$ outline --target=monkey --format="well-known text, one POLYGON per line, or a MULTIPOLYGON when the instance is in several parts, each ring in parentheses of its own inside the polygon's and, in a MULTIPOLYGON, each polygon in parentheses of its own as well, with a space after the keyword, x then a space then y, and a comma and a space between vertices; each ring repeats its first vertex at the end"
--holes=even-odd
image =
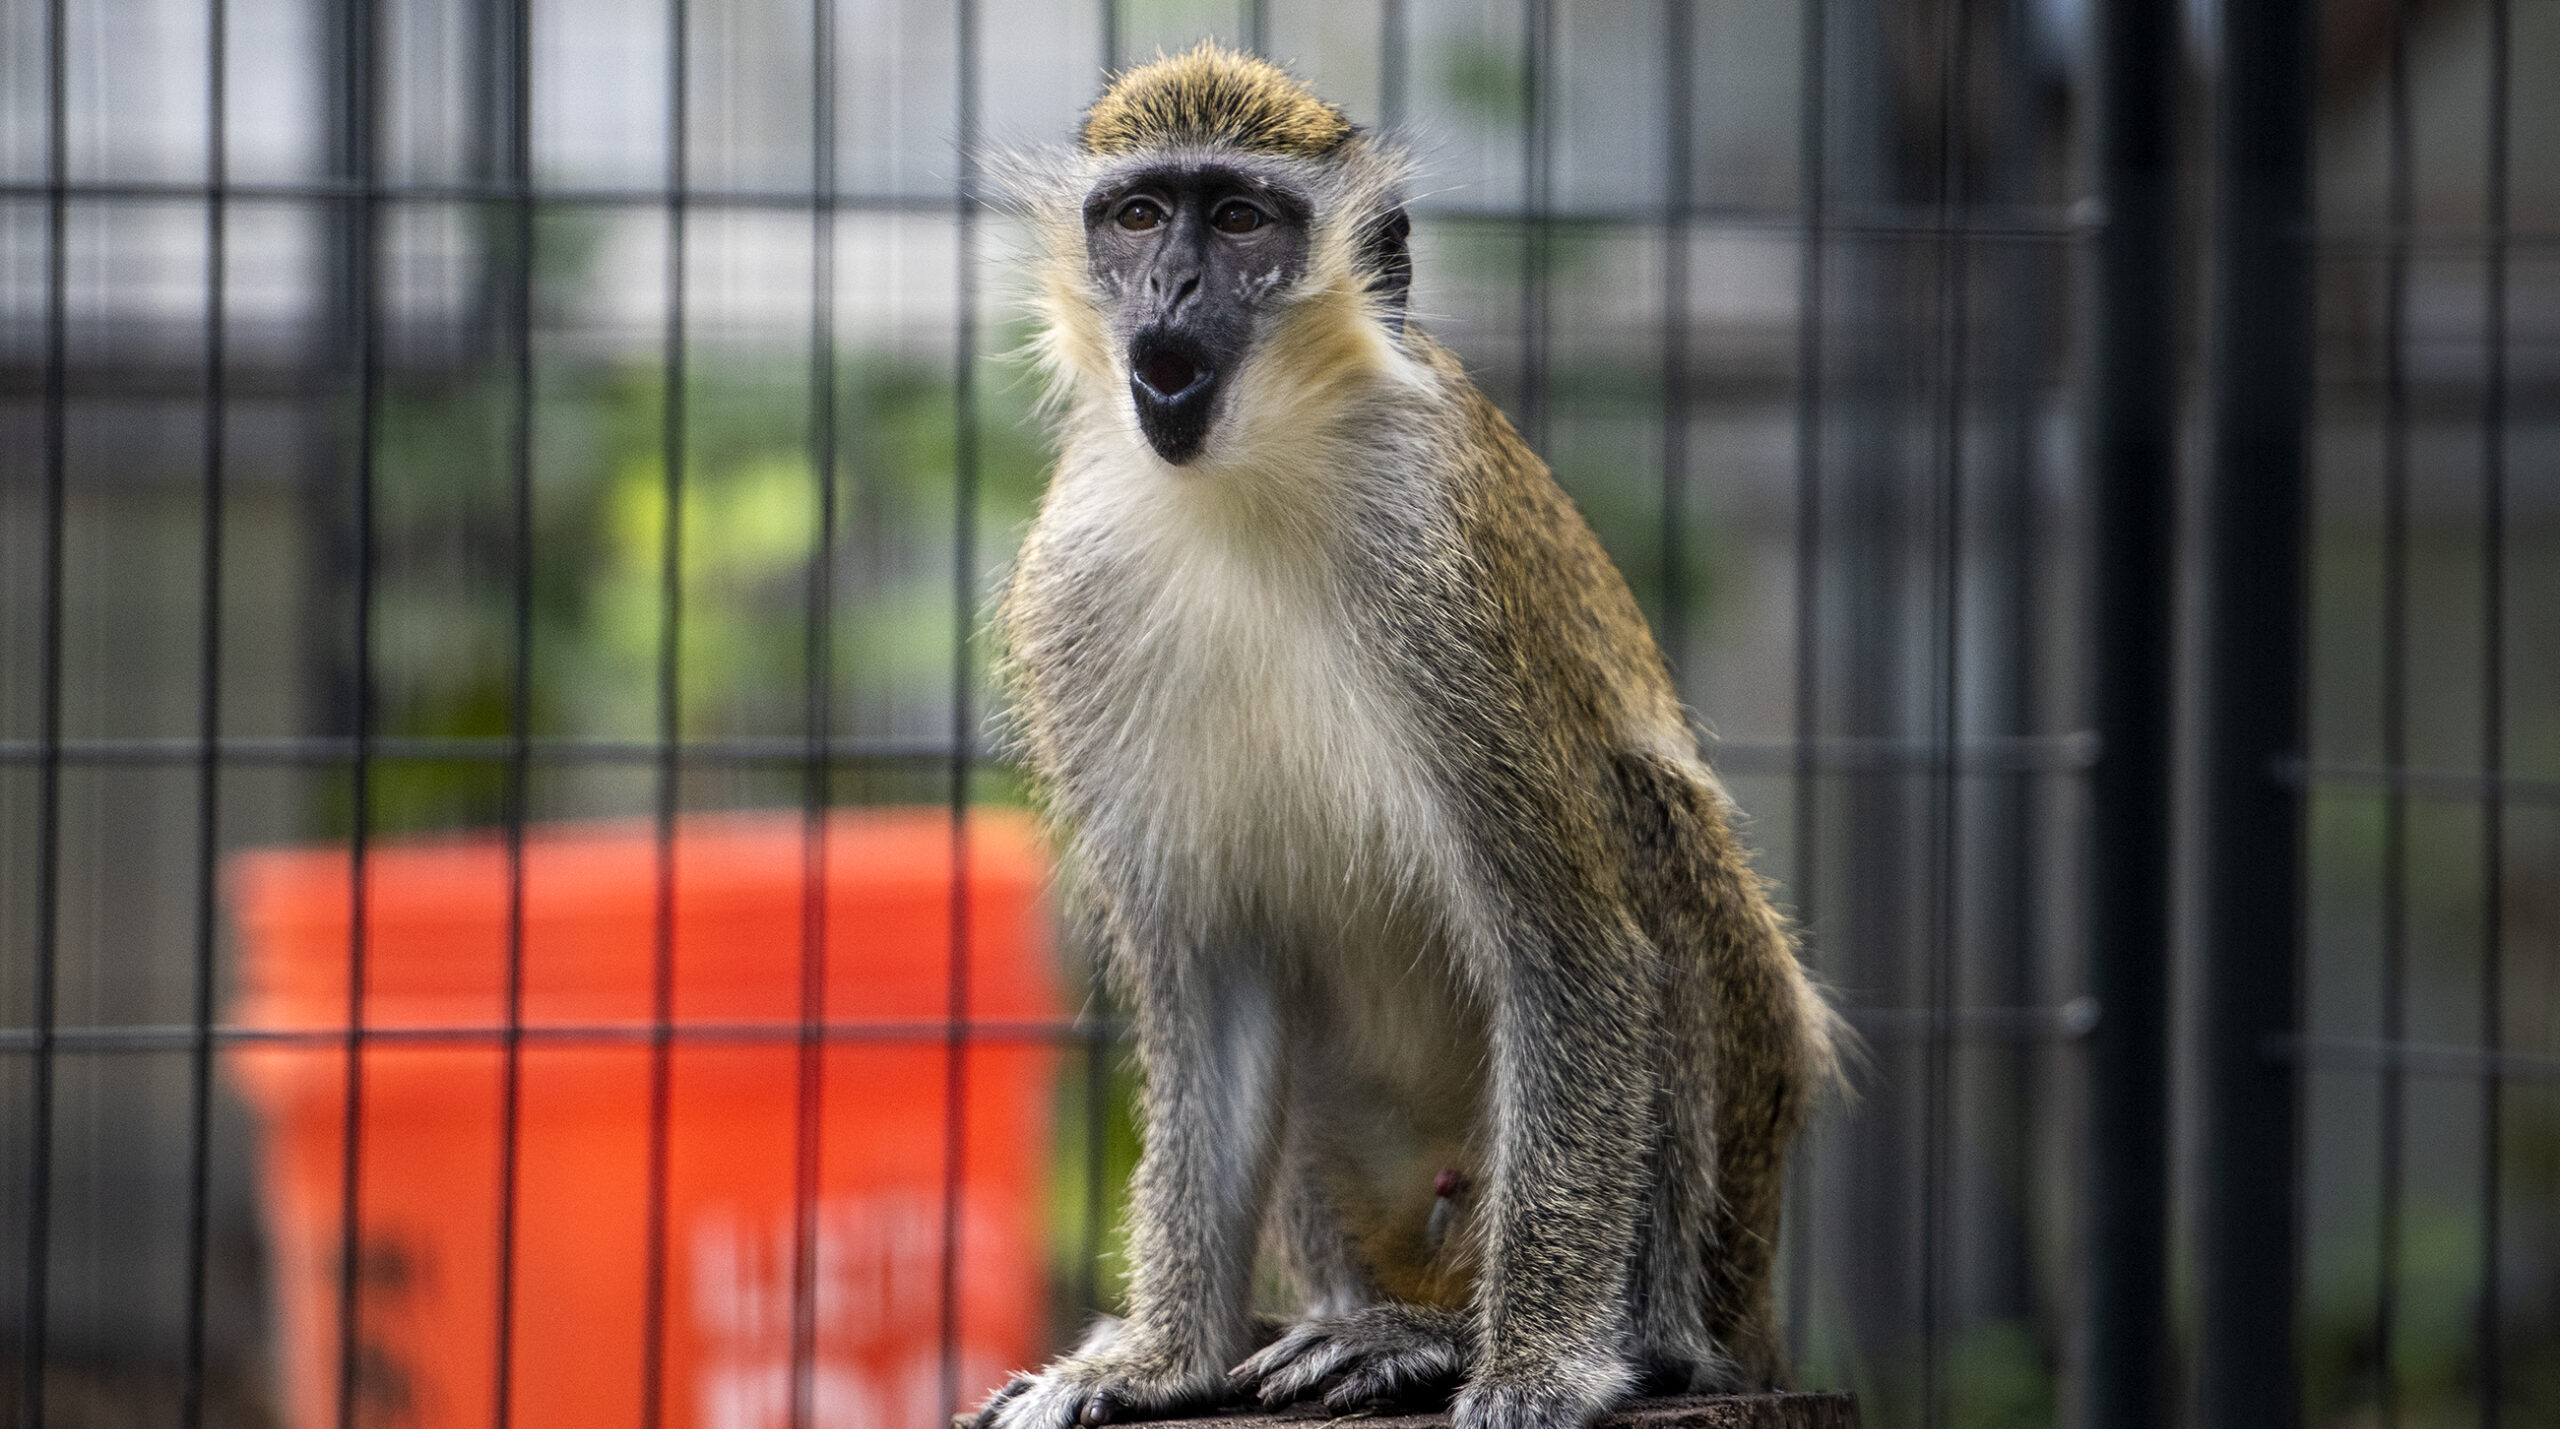
POLYGON ((1541 459, 1407 308, 1412 268, 1403 156, 1273 64, 1211 44, 1122 73, 1084 115, 1074 149, 1023 160, 1015 184, 1039 246, 1034 353, 1055 404, 1056 462, 993 619, 1011 743, 1037 792, 1135 1033, 1144 1135, 1130 1193, 1128 1309, 1059 1361, 1000 1387, 973 1416, 976 1429, 1059 1429, 1317 1397, 1334 1410, 1448 1394, 1458 1429, 1584 1425, 1630 1394, 1777 1387, 1787 1376, 1770 1290, 1784 1158, 1815 1097, 1839 1075, 1839 1025, 1736 833, 1737 821, 1630 590, 1541 459), (1252 1311, 1265 1248, 1302 1311, 1283 1327, 1252 1311))

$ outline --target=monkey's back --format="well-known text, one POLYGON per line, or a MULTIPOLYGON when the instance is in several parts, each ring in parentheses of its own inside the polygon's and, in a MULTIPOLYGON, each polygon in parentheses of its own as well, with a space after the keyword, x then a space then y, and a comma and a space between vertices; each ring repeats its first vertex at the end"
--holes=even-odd
MULTIPOLYGON (((1766 1326, 1745 1324, 1756 1300, 1765 1304, 1784 1154, 1814 1094, 1837 1079, 1836 1018, 1800 968, 1792 935, 1732 827, 1734 807, 1700 755, 1663 658, 1623 577, 1548 469, 1445 351, 1433 348, 1432 361, 1462 386, 1472 460, 1462 464, 1461 530, 1504 629, 1515 631, 1527 707, 1548 727, 1569 781, 1606 832, 1629 909, 1663 964, 1667 1030, 1666 1116, 1696 1118, 1685 1154, 1676 1127, 1665 1170, 1714 1184, 1718 1193, 1700 1239, 1719 1248, 1711 1273, 1721 1286, 1718 1341, 1749 1340, 1766 1326)), ((1744 1359, 1775 1357, 1775 1344, 1732 1344, 1744 1359)))

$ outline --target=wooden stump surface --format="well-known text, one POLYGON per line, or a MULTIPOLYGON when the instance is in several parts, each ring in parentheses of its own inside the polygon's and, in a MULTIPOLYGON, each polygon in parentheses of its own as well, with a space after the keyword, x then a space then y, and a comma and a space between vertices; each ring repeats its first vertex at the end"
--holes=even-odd
MULTIPOLYGON (((1800 1393, 1693 1396, 1634 1399, 1599 1419, 1593 1429, 1860 1429, 1855 1397, 1840 1393, 1800 1393)), ((1275 1413, 1240 1408, 1194 1418, 1150 1421, 1164 1429, 1301 1429, 1326 1424, 1356 1425, 1358 1429, 1449 1429, 1448 1412, 1332 1416, 1312 1401, 1275 1413)), ((955 1429, 966 1429, 967 1415, 955 1420, 955 1429)))

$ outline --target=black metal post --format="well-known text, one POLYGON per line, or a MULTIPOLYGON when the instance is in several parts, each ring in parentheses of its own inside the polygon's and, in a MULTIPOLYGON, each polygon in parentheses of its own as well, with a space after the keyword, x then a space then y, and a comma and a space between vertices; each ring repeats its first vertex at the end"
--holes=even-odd
POLYGON ((2099 8, 2095 174, 2102 216, 2091 257, 2088 459, 2096 516, 2094 717, 2102 748, 2092 781, 2090 989, 2101 1011, 2090 1045, 2085 1208, 2090 1270, 2081 1422, 2090 1429, 2148 1429, 2167 1422, 2168 1042, 2172 764, 2172 621, 2174 594, 2177 261, 2175 212, 2177 11, 2146 0, 2112 0, 2099 8))
POLYGON ((2301 754, 2304 706, 2306 435, 2311 373, 2310 167, 2313 88, 2312 12, 2305 0, 2264 0, 2222 7, 2216 190, 2208 635, 2209 698, 2203 843, 2204 1201, 2199 1241, 2199 1425, 2204 1429, 2281 1429, 2298 1421, 2294 1325, 2299 1167, 2297 1074, 2279 1050, 2297 1031, 2300 1004, 2301 812, 2298 792, 2278 774, 2301 754))

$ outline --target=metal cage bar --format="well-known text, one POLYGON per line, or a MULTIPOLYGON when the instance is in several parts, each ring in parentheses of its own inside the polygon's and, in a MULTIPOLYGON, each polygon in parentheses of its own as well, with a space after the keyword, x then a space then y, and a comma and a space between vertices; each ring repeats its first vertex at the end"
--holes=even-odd
POLYGON ((2477 1344, 2480 1418, 2484 1429, 2497 1429, 2504 1419, 2506 1380, 2503 1328, 2504 1006, 2506 947, 2506 831, 2504 779, 2507 758, 2506 663, 2507 617, 2508 273, 2511 161, 2512 16, 2509 0, 2488 0, 2489 23, 2484 156, 2486 250, 2482 300, 2481 523, 2482 674, 2481 685, 2481 1041, 2485 1073, 2480 1082, 2482 1136, 2480 1281, 2477 1344))
POLYGON ((227 6, 224 0, 208 0, 206 163, 209 195, 205 205, 206 248, 203 383, 199 660, 193 1031, 198 1039, 190 1055, 185 1300, 179 1419, 183 1429, 200 1429, 204 1419, 207 1348, 207 1307, 215 1087, 211 1032, 216 1020, 221 770, 216 754, 222 726, 221 686, 226 426, 226 205, 221 194, 227 173, 227 6))
POLYGON ((1972 86, 1970 7, 1953 0, 1935 16, 1938 107, 1933 165, 1939 228, 1930 245, 1934 376, 1925 538, 1930 548, 1928 726, 1934 746, 1924 807, 1931 843, 1924 877, 1926 1040, 1923 1045, 1918 1252, 1919 1344, 1919 1420, 1926 1429, 1940 1429, 1949 1419, 1948 1342, 1953 1309, 1948 1250, 1951 1232, 1956 1073, 1952 1033, 1957 1011, 1964 870, 1957 764, 1965 714, 1964 577, 1966 546, 1966 437, 1971 240, 1966 144, 1959 131, 1972 86))
POLYGON ((682 804, 682 634, 684 613, 684 501, 688 463, 687 254, 693 196, 690 189, 690 6, 687 0, 668 0, 667 110, 664 208, 667 242, 664 275, 666 311, 660 377, 662 392, 659 436, 664 516, 659 545, 659 622, 656 670, 658 753, 655 770, 655 895, 648 1077, 648 1132, 642 1254, 644 1259, 640 1418, 642 1429, 659 1429, 666 1412, 670 1164, 674 1085, 674 968, 677 885, 675 831, 682 804))
POLYGON ((340 1158, 335 1417, 339 1429, 356 1429, 365 1374, 361 1325, 366 1272, 363 1227, 363 1181, 366 1015, 373 765, 377 427, 383 376, 379 321, 379 224, 382 198, 378 191, 379 53, 377 0, 354 0, 341 15, 340 162, 349 184, 342 210, 344 279, 340 314, 354 372, 352 449, 351 578, 352 681, 348 694, 352 747, 349 774, 349 968, 340 1158))
MULTIPOLYGON (((2380 708, 2382 758, 2387 766, 2402 767, 2407 758, 2407 584, 2410 553, 2408 396, 2405 366, 2410 251, 2406 239, 2413 220, 2414 143, 2409 86, 2410 7, 2394 0, 2388 81, 2388 222, 2394 233, 2385 258, 2383 473, 2382 631, 2380 708)), ((2378 1109, 2377 1264, 2374 1323, 2377 1406, 2385 1429, 2397 1429, 2401 1411, 2394 1341, 2399 1307, 2406 1085, 2401 1067, 2382 1067, 2378 1109)), ((2380 970, 2382 1040, 2397 1043, 2405 1036, 2407 920, 2407 790, 2397 786, 2385 788, 2381 835, 2380 970)))
POLYGON ((504 843, 506 867, 503 1020, 501 1050, 496 1287, 490 1421, 494 1429, 510 1429, 515 1421, 515 1336, 518 1302, 516 1281, 522 1165, 525 1027, 526 829, 531 817, 533 762, 535 521, 533 474, 537 411, 534 333, 537 232, 533 151, 533 0, 510 0, 503 10, 504 172, 516 190, 508 206, 512 242, 509 311, 511 418, 508 454, 512 533, 511 659, 504 843))
POLYGON ((810 557, 803 659, 806 690, 802 793, 802 889, 798 1047, 795 1068, 794 1161, 788 1423, 796 1429, 812 1424, 816 1406, 819 1326, 820 1200, 824 1186, 822 1141, 826 1061, 828 806, 832 768, 826 754, 832 723, 834 565, 837 525, 836 314, 835 310, 836 62, 835 0, 812 0, 810 9, 811 99, 810 452, 817 518, 810 557))
POLYGON ((968 825, 975 728, 972 694, 977 589, 976 530, 980 455, 977 383, 978 228, 980 203, 980 15, 977 0, 958 0, 955 15, 957 168, 953 196, 956 250, 954 352, 953 656, 948 797, 952 824, 949 966, 947 996, 944 1169, 940 1274, 940 1405, 955 1412, 960 1405, 959 1296, 963 1222, 960 1203, 966 1167, 965 1114, 970 1045, 971 948, 968 825))
POLYGON ((63 0, 50 0, 46 12, 45 296, 42 410, 43 470, 43 570, 37 815, 40 825, 34 939, 34 1058, 29 1087, 29 1179, 19 1399, 24 1422, 40 1426, 45 1422, 55 1102, 54 1026, 58 993, 62 700, 65 588, 67 344, 68 148, 66 6, 63 0))
MULTIPOLYGON (((1828 204, 1826 103, 1829 57, 1826 0, 1805 0, 1799 45, 1797 134, 1801 217, 1797 238, 1795 365, 1797 387, 1793 413, 1794 573, 1792 758, 1788 769, 1796 840, 1790 891, 1796 925, 1805 931, 1817 928, 1821 840, 1822 638, 1824 320, 1828 204)), ((1786 1331, 1789 1354, 1800 1361, 1806 1353, 1812 1310, 1814 1271, 1811 1233, 1819 1138, 1808 1134, 1798 1155, 1784 1233, 1790 1253, 1786 1331)), ((1820 966, 1820 942, 1807 936, 1801 954, 1820 966)))

